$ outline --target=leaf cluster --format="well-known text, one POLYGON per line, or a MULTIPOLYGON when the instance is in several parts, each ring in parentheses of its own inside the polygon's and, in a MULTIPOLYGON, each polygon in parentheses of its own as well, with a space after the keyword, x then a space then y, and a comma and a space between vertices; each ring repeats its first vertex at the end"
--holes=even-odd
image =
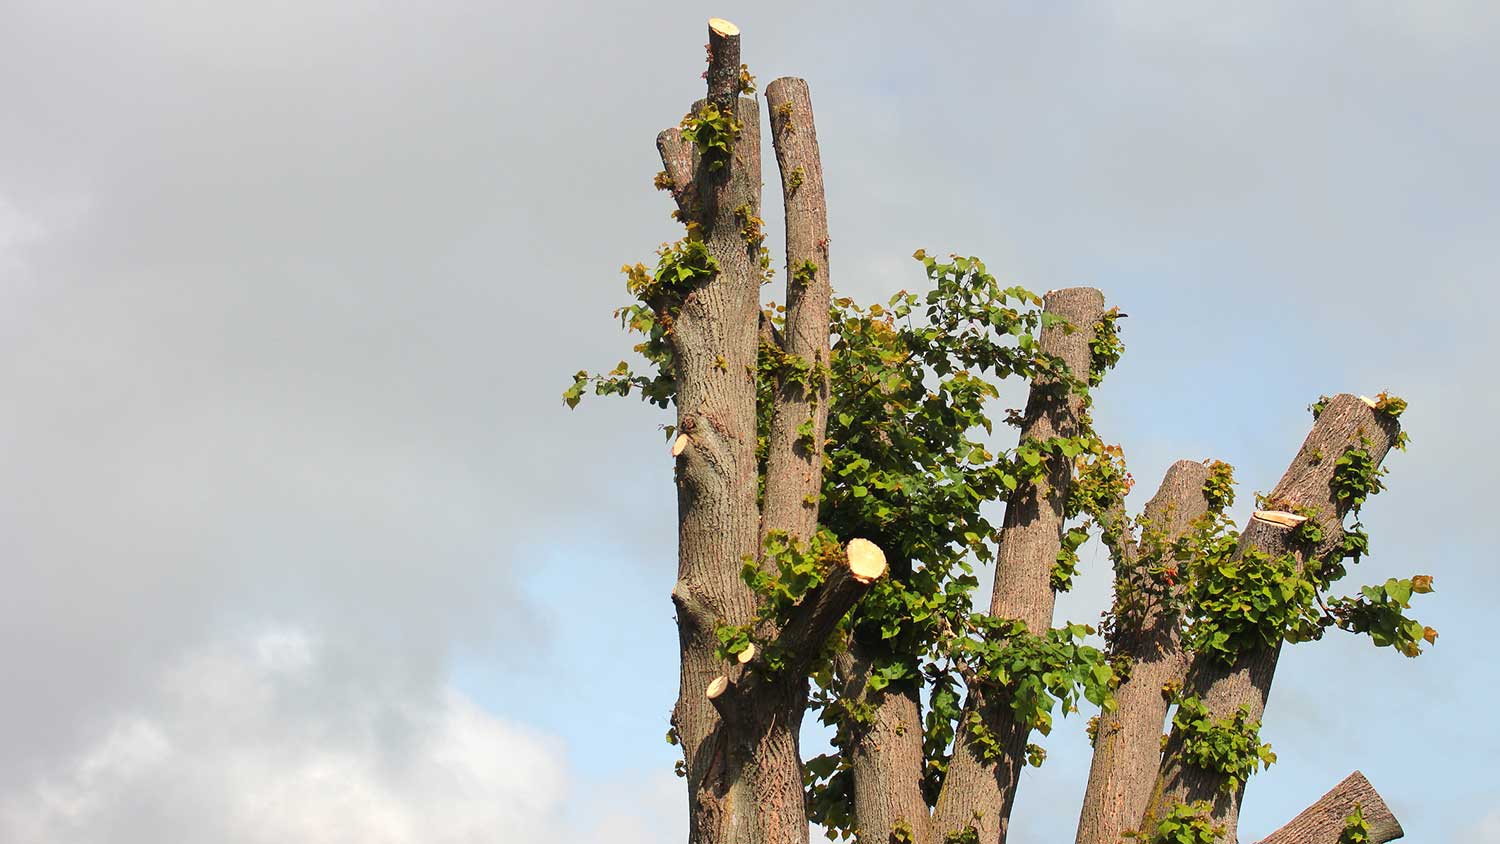
POLYGON ((1432 578, 1424 574, 1402 579, 1389 578, 1383 585, 1362 586, 1359 596, 1336 598, 1329 601, 1329 610, 1341 628, 1356 633, 1368 634, 1377 647, 1393 647, 1405 656, 1416 657, 1422 652, 1421 643, 1434 644, 1438 635, 1437 631, 1405 615, 1412 595, 1433 592, 1432 578))
POLYGON ((1207 801, 1198 801, 1194 803, 1174 805, 1159 822, 1156 828, 1148 834, 1125 832, 1126 836, 1137 838, 1147 844, 1216 844, 1226 833, 1226 825, 1213 823, 1213 805, 1207 801))
POLYGON ((1242 787, 1251 774, 1277 761, 1270 745, 1259 741, 1260 722, 1250 719, 1248 706, 1242 706, 1228 718, 1215 719, 1197 696, 1179 699, 1172 724, 1183 736, 1182 753, 1189 764, 1224 775, 1223 791, 1233 794, 1242 787))
MULTIPOLYGON (((983 689, 999 692, 1014 713, 1016 721, 1048 735, 1052 728, 1052 712, 1060 708, 1064 715, 1075 710, 1082 699, 1111 712, 1116 706, 1113 695, 1118 679, 1112 666, 1099 650, 1082 642, 1094 629, 1090 626, 1072 623, 1036 635, 1029 632, 1023 622, 975 613, 969 623, 977 635, 959 638, 951 644, 953 654, 971 666, 983 689)), ((1002 750, 996 743, 979 740, 980 752, 997 756, 1002 750)))
POLYGON ((717 171, 725 166, 733 154, 733 146, 742 128, 732 114, 721 110, 714 103, 704 102, 698 110, 685 115, 680 125, 682 137, 695 145, 709 171, 717 171))
POLYGON ((1363 814, 1361 806, 1357 804, 1350 815, 1346 817, 1337 844, 1367 844, 1370 840, 1370 828, 1363 814))

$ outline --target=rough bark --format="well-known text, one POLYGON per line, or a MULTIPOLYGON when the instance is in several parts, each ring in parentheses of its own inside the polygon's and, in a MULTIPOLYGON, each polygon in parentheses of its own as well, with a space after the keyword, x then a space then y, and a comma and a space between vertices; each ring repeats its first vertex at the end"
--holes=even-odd
MULTIPOLYGON (((843 696, 870 707, 870 723, 852 734, 847 749, 853 781, 854 823, 861 841, 886 842, 899 823, 911 829, 910 844, 930 844, 934 841, 930 810, 922 793, 923 760, 923 730, 917 685, 897 682, 878 690, 869 689, 869 680, 879 654, 879 646, 866 643, 856 635, 850 637, 849 649, 836 663, 843 696)), ((908 561, 899 570, 911 571, 908 561)))
POLYGON ((1355 771, 1336 786, 1282 827, 1261 841, 1260 844, 1337 844, 1347 819, 1357 806, 1360 810, 1369 829, 1369 841, 1373 844, 1381 844, 1404 837, 1404 831, 1398 821, 1375 789, 1359 771, 1355 771))
MULTIPOLYGON (((1146 806, 1158 771, 1161 752, 1160 738, 1169 704, 1162 688, 1167 684, 1181 685, 1187 664, 1181 647, 1177 614, 1163 606, 1164 601, 1147 601, 1154 578, 1147 571, 1147 561, 1159 555, 1160 547, 1138 548, 1135 539, 1127 534, 1121 539, 1116 577, 1119 587, 1113 610, 1117 625, 1111 640, 1110 656, 1129 658, 1129 673, 1115 693, 1118 709, 1099 715, 1093 759, 1076 838, 1077 844, 1118 844, 1124 830, 1134 828, 1146 806)), ((1205 464, 1186 460, 1171 465, 1156 495, 1144 507, 1151 533, 1141 542, 1169 544, 1182 536, 1209 510, 1203 489, 1210 472, 1205 464)), ((1164 585, 1169 596, 1181 593, 1181 583, 1164 585)))
MULTIPOLYGON (((1072 466, 1065 460, 1051 459, 1042 478, 1018 487, 1007 503, 1000 537, 990 612, 995 617, 1023 620, 1031 633, 1042 634, 1050 628, 1055 598, 1049 578, 1061 544, 1065 505, 1072 481, 1072 466)), ((981 842, 1004 842, 1021 769, 1025 764, 1025 745, 1031 726, 1017 723, 1003 694, 985 694, 982 707, 972 690, 965 707, 976 707, 1004 747, 1000 760, 985 761, 960 723, 948 772, 935 809, 935 831, 938 838, 973 825, 981 842)), ((1047 294, 1044 310, 1066 320, 1074 329, 1071 333, 1058 324, 1041 331, 1040 349, 1062 359, 1076 378, 1089 377, 1094 326, 1105 310, 1102 293, 1093 288, 1068 288, 1047 294)), ((1084 398, 1068 390, 1062 383, 1042 377, 1031 386, 1020 434, 1022 441, 1076 436, 1083 430, 1084 398)))
POLYGON ((794 379, 782 378, 776 386, 776 399, 768 445, 763 521, 764 531, 781 530, 804 542, 816 528, 829 400, 827 369, 830 342, 829 311, 831 294, 828 254, 827 213, 820 156, 807 83, 799 78, 783 78, 772 81, 766 90, 772 139, 781 175, 786 237, 786 316, 781 343, 784 352, 813 366, 810 390, 794 379), (804 437, 797 430, 811 419, 811 437, 804 437), (798 270, 810 261, 816 270, 809 274, 798 270))
POLYGON ((843 685, 842 696, 868 704, 872 709, 870 723, 853 736, 848 749, 853 780, 854 817, 858 840, 885 844, 900 823, 912 830, 909 844, 931 844, 935 841, 930 812, 921 792, 923 763, 922 728, 918 691, 914 683, 891 684, 880 690, 870 690, 867 683, 873 669, 873 654, 856 641, 837 665, 843 685))
MULTIPOLYGON (((1342 538, 1342 524, 1350 505, 1337 499, 1330 486, 1337 459, 1350 447, 1365 447, 1377 468, 1395 442, 1400 427, 1392 416, 1377 412, 1364 399, 1344 393, 1329 400, 1303 444, 1269 498, 1272 508, 1288 511, 1310 508, 1326 534, 1320 547, 1309 549, 1291 541, 1292 528, 1255 517, 1240 535, 1239 554, 1253 548, 1275 557, 1294 553, 1301 562, 1337 547, 1342 538)), ((1241 654, 1230 667, 1217 660, 1195 655, 1188 668, 1183 694, 1199 697, 1216 720, 1229 717, 1244 705, 1253 721, 1262 719, 1280 651, 1280 642, 1273 646, 1255 648, 1241 654)), ((1225 792, 1225 775, 1188 764, 1181 752, 1184 736, 1175 728, 1168 741, 1151 799, 1139 828, 1149 832, 1172 806, 1206 799, 1214 804, 1214 818, 1228 829, 1222 842, 1237 842, 1236 825, 1244 788, 1225 792)))

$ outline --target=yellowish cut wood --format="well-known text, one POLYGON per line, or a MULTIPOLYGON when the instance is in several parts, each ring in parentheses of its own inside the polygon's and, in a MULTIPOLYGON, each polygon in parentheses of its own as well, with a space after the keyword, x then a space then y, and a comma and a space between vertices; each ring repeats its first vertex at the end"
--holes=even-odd
POLYGON ((887 566, 886 558, 882 550, 872 542, 861 538, 850 539, 846 549, 850 572, 856 580, 862 583, 871 583, 885 573, 887 566))
POLYGON ((675 440, 671 448, 671 453, 674 458, 681 455, 687 447, 689 443, 689 437, 685 434, 679 434, 675 440))
POLYGON ((1366 396, 1361 395, 1359 398, 1362 401, 1368 406, 1372 408, 1376 408, 1378 403, 1376 400, 1366 396))
POLYGON ((1253 512, 1252 518, 1285 527, 1294 528, 1307 520, 1306 516, 1296 514, 1283 511, 1264 510, 1253 512))
POLYGON ((719 18, 710 18, 707 23, 715 32, 723 36, 730 37, 740 35, 740 30, 736 25, 726 20, 719 18))
POLYGON ((707 687, 706 692, 706 697, 711 700, 718 698, 726 691, 729 685, 729 677, 721 675, 712 680, 707 687))
POLYGON ((741 664, 747 664, 756 656, 756 649, 754 644, 748 644, 746 648, 737 655, 737 661, 741 664))

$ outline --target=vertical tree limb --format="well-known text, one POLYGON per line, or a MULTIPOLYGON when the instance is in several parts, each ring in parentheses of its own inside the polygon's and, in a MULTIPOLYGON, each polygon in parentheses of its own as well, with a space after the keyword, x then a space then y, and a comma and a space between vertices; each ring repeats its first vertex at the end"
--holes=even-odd
MULTIPOLYGON (((1312 512, 1324 531, 1324 541, 1316 548, 1306 548, 1292 540, 1293 528, 1270 520, 1253 517, 1241 535, 1238 554, 1254 549, 1275 557, 1293 553, 1301 564, 1338 546, 1343 536, 1342 523, 1352 505, 1336 496, 1331 486, 1338 458, 1350 447, 1364 448, 1377 468, 1395 442, 1400 429, 1394 417, 1376 411, 1368 401, 1344 393, 1329 400, 1303 444, 1269 498, 1276 510, 1312 512)), ((1228 667, 1215 658, 1194 655, 1184 682, 1184 694, 1200 698, 1214 719, 1227 719, 1243 706, 1249 710, 1249 720, 1258 721, 1263 717, 1280 650, 1280 644, 1254 648, 1242 654, 1228 667)), ((1151 799, 1139 828, 1149 833, 1172 806, 1206 800, 1214 804, 1214 820, 1227 826, 1224 842, 1234 844, 1243 788, 1226 791, 1226 775, 1189 764, 1182 751, 1185 736, 1174 727, 1165 751, 1151 799)))
MULTIPOLYGON (((876 666, 877 646, 866 643, 857 634, 850 637, 849 649, 836 664, 843 697, 866 709, 869 718, 852 732, 846 749, 853 781, 854 825, 863 839, 885 842, 898 825, 910 830, 909 844, 934 844, 930 810, 922 792, 924 766, 923 729, 917 682, 894 682, 880 689, 870 689, 870 678, 876 666)), ((898 568, 909 572, 912 566, 908 560, 898 568)))
POLYGON ((740 30, 735 24, 720 18, 711 18, 708 22, 709 31, 708 54, 708 68, 704 75, 707 82, 708 100, 721 111, 728 110, 738 99, 741 87, 740 73, 741 67, 740 30))
POLYGON ((805 543, 816 528, 829 403, 828 377, 830 284, 826 201, 815 126, 807 83, 799 78, 781 78, 771 82, 766 90, 772 138, 781 175, 786 237, 786 318, 782 338, 782 350, 799 365, 812 368, 799 378, 785 371, 778 380, 768 447, 762 531, 780 530, 805 543))
MULTIPOLYGON (((1177 614, 1146 598, 1156 584, 1142 559, 1159 556, 1161 549, 1186 533, 1209 508, 1203 491, 1210 472, 1205 464, 1186 460, 1174 463, 1144 511, 1150 532, 1141 542, 1162 544, 1138 549, 1135 539, 1126 534, 1120 544, 1113 612, 1117 625, 1111 638, 1110 656, 1128 659, 1128 675, 1115 692, 1118 709, 1099 715, 1093 758, 1076 837, 1077 844, 1118 844, 1123 831, 1134 828, 1146 806, 1160 764, 1160 740, 1169 704, 1162 686, 1181 684, 1187 663, 1181 648, 1177 614)), ((1165 586, 1169 596, 1181 592, 1180 584, 1165 586)))
POLYGON ((1338 844, 1347 819, 1358 806, 1368 827, 1370 844, 1383 844, 1403 837, 1405 832, 1380 795, 1358 770, 1349 776, 1286 824, 1261 841, 1260 844, 1338 844))
POLYGON ((923 766, 923 732, 917 685, 910 683, 894 683, 873 691, 867 685, 874 667, 872 655, 855 642, 837 665, 843 684, 842 696, 870 707, 869 722, 853 735, 848 751, 853 781, 854 820, 860 839, 886 843, 899 824, 910 830, 909 844, 935 844, 930 812, 921 790, 923 766))
MULTIPOLYGON (((1024 621, 1029 631, 1041 636, 1050 628, 1055 598, 1049 578, 1061 544, 1066 502, 1072 482, 1072 466, 1067 460, 1049 459, 1045 474, 1032 483, 1019 486, 1007 503, 999 544, 990 615, 1024 621)), ((960 724, 949 769, 935 809, 935 831, 939 838, 973 825, 982 842, 1004 842, 1021 770, 1026 765, 1025 748, 1031 725, 1017 723, 1005 695, 989 693, 979 713, 1004 748, 1000 760, 984 760, 965 723, 960 724)), ((1042 329, 1040 341, 1041 351, 1060 357, 1075 378, 1089 378, 1094 327, 1104 312, 1104 298, 1097 289, 1080 287, 1054 291, 1046 295, 1045 311, 1067 322, 1042 329)), ((1054 379, 1040 378, 1032 383, 1020 433, 1022 441, 1076 436, 1084 430, 1085 399, 1054 379)), ((965 712, 978 703, 971 689, 965 712)))

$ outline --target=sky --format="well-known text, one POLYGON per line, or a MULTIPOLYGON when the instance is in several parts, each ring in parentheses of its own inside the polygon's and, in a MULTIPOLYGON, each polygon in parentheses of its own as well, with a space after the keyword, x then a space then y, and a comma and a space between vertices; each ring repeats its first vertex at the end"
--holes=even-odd
MULTIPOLYGON (((1426 573, 1437 581, 1414 611, 1442 637, 1417 661, 1346 636, 1292 648, 1283 656, 1263 729, 1280 761, 1248 784, 1241 839, 1265 835, 1357 767, 1368 775, 1416 841, 1500 844, 1500 740, 1487 704, 1499 694, 1487 622, 1500 585, 1492 549, 1496 332, 1500 213, 1500 7, 1486 2, 1178 2, 854 4, 224 2, 0 3, 0 446, 0 840, 8 842, 294 842, 683 841, 685 795, 663 736, 677 683, 672 608, 675 503, 661 411, 632 401, 591 399, 570 413, 559 398, 578 368, 609 369, 631 345, 610 313, 627 299, 618 270, 678 236, 667 197, 652 190, 656 136, 700 96, 706 17, 725 16, 743 28, 743 57, 761 81, 800 75, 811 85, 827 182, 835 289, 868 302, 924 283, 913 250, 981 256, 1000 279, 1039 291, 1087 283, 1124 309, 1125 358, 1096 396, 1096 424, 1131 460, 1139 508, 1174 459, 1222 458, 1238 467, 1243 521, 1253 490, 1270 490, 1311 424, 1305 407, 1321 393, 1393 391, 1409 399, 1410 451, 1389 458, 1388 490, 1364 508, 1374 551, 1349 582, 1426 573)), ((1045 767, 1026 773, 1016 809, 1016 841, 1070 841, 1089 759, 1080 716, 1054 730, 1045 767)), ((1108 560, 1093 547, 1056 618, 1093 622, 1108 600, 1108 560)), ((779 256, 775 203, 765 215, 779 256)))

